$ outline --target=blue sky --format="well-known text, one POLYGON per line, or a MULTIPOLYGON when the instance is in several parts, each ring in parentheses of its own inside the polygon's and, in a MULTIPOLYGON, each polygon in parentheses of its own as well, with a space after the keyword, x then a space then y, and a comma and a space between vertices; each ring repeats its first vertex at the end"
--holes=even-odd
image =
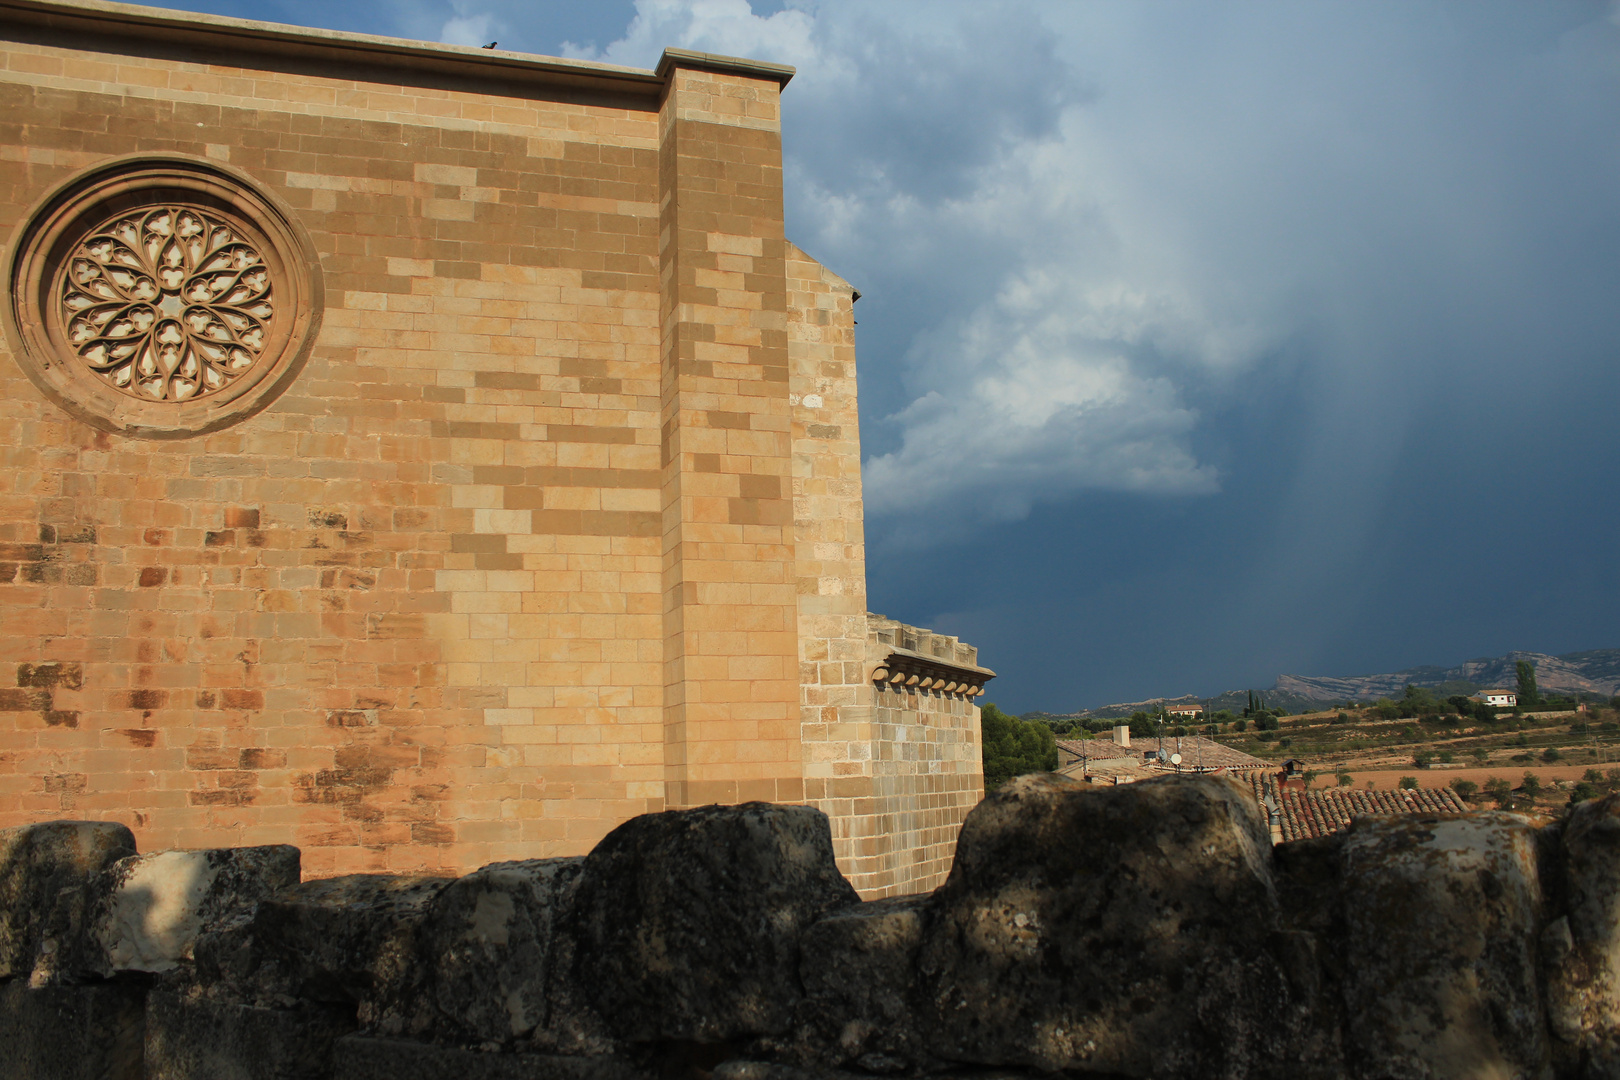
POLYGON ((667 44, 791 63, 800 70, 783 97, 789 236, 857 286, 872 610, 967 638, 1001 675, 988 698, 1014 711, 1064 711, 1121 700, 1269 685, 1278 673, 1349 675, 1526 649, 1551 653, 1620 646, 1620 499, 1620 7, 1613 3, 978 3, 810 0, 398 0, 175 1, 165 7, 649 66, 667 44))

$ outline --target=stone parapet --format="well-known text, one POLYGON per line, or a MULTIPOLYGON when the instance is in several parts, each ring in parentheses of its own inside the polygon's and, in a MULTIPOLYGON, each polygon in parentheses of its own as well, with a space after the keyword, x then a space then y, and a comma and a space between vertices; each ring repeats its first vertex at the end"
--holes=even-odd
MULTIPOLYGON (((240 894, 174 891, 163 912, 196 939, 165 972, 131 961, 72 913, 126 907, 148 883, 82 856, 93 825, 60 822, 0 834, 0 917, 19 940, 56 940, 44 979, 15 968, 0 981, 0 1071, 13 1080, 113 1077, 123 1080, 510 1078, 514 1080, 712 1076, 726 1080, 850 1080, 864 1076, 1031 1078, 1056 1075, 1248 1080, 1523 1077, 1581 1080, 1612 1075, 1620 1001, 1613 969, 1616 794, 1580 806, 1562 824, 1500 812, 1361 819, 1334 836, 1272 846, 1249 784, 1223 777, 1169 777, 1105 788, 1047 773, 1013 779, 967 815, 945 885, 931 892, 861 903, 836 866, 829 820, 814 809, 758 803, 663 812, 625 822, 584 858, 496 864, 461 879, 383 875, 298 884, 239 874, 240 894)), ((220 865, 268 867, 263 852, 210 857, 220 865)), ((144 866, 181 865, 182 853, 157 853, 144 866)))
POLYGON ((873 899, 933 888, 942 882, 949 867, 957 830, 984 793, 979 708, 973 702, 994 672, 977 665, 977 649, 956 639, 853 608, 849 600, 832 589, 827 615, 813 624, 806 618, 804 560, 801 553, 801 672, 807 801, 830 815, 839 862, 864 898, 873 899), (819 627, 823 636, 803 632, 807 624, 819 627))
POLYGON ((947 665, 979 672, 992 677, 994 673, 978 667, 978 649, 950 635, 939 634, 927 629, 911 626, 878 614, 868 614, 870 654, 875 660, 886 647, 890 651, 913 656, 931 658, 947 665))

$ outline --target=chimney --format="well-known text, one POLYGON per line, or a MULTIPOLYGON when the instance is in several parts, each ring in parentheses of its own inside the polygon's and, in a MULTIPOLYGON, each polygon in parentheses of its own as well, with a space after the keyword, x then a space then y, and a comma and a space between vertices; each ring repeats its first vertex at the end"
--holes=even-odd
POLYGON ((1118 745, 1125 748, 1130 748, 1130 730, 1129 726, 1124 724, 1114 726, 1113 733, 1113 741, 1118 745))

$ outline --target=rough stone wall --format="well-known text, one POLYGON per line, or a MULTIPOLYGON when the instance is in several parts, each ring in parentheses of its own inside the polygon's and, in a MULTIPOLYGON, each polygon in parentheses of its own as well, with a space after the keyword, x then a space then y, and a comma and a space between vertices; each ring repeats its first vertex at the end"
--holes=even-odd
POLYGON ((804 798, 798 727, 796 594, 793 563, 786 269, 783 229, 779 86, 719 72, 675 70, 660 113, 663 474, 664 758, 667 800, 674 807, 754 798, 796 802, 804 798))
POLYGON ((0 363, 0 825, 75 815, 122 820, 147 847, 300 844, 306 873, 469 869, 495 860, 580 853, 632 815, 699 802, 803 798, 791 419, 777 75, 699 57, 661 73, 609 71, 316 34, 232 30, 203 18, 48 4, 0 32, 0 229, 14 232, 32 204, 64 177, 120 154, 169 154, 222 163, 282 201, 310 235, 325 281, 324 325, 305 368, 267 411, 207 436, 163 441, 109 433, 76 421, 48 402, 9 354, 0 363))
POLYGON ((932 888, 944 881, 962 819, 983 795, 977 707, 964 695, 873 685, 872 673, 890 645, 918 648, 954 662, 976 664, 976 650, 951 638, 868 614, 867 606, 852 287, 791 244, 788 249, 790 398, 793 409, 793 488, 797 570, 801 724, 806 800, 828 814, 840 864, 863 897, 876 898, 932 888))
POLYGON ((852 287, 790 244, 788 258, 790 399, 793 408, 794 512, 798 606, 800 710, 806 800, 828 814, 839 862, 865 896, 887 884, 873 878, 868 852, 860 846, 861 827, 871 825, 869 812, 856 804, 871 797, 871 692, 866 661, 866 589, 852 287))
MULTIPOLYGON (((971 697, 938 689, 869 682, 865 686, 873 701, 871 732, 874 820, 866 829, 884 838, 875 873, 885 896, 922 890, 942 883, 952 863, 957 835, 966 816, 984 796, 979 707, 971 697)), ((868 667, 881 661, 895 645, 969 667, 977 665, 977 649, 954 638, 874 615, 869 617, 868 667)))
POLYGON ((0 1071, 17 1080, 118 1077, 122 1080, 536 1078, 848 1080, 863 1076, 1208 1078, 1529 1078, 1591 1080, 1614 1075, 1620 996, 1613 973, 1620 795, 1584 803, 1560 823, 1497 812, 1358 819, 1345 833, 1273 847, 1249 787, 1224 777, 1167 777, 1117 788, 1045 774, 1009 782, 968 815, 947 882, 934 892, 861 903, 835 866, 827 818, 814 809, 757 803, 646 814, 617 828, 585 857, 498 863, 463 877, 357 875, 299 883, 293 848, 139 854, 123 826, 65 821, 0 832, 0 1071))

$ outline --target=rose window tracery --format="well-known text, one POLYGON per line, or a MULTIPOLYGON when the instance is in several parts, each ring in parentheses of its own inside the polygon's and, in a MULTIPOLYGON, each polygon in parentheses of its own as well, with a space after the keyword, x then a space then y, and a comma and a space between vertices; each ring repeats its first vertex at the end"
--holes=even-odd
POLYGON ((324 304, 320 251, 292 209, 252 177, 224 163, 172 154, 141 154, 100 161, 44 190, 13 233, 1 266, 9 287, 0 306, 0 322, 10 354, 44 397, 77 420, 122 437, 190 439, 240 422, 270 407, 296 379, 318 340, 324 304))
POLYGON ((62 318, 70 344, 82 361, 111 388, 143 400, 184 401, 221 391, 255 366, 265 348, 268 325, 274 315, 271 273, 258 246, 221 219, 195 207, 163 206, 111 218, 78 244, 64 270, 60 296, 62 318))

